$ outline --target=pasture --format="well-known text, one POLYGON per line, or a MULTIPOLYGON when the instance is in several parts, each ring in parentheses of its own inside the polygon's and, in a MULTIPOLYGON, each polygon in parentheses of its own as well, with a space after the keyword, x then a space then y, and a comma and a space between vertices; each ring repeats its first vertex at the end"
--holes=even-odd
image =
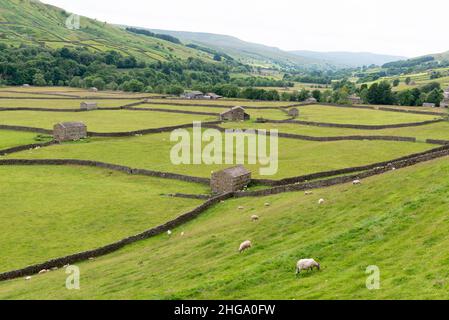
MULTIPOLYGON (((449 164, 444 157, 363 179, 361 186, 347 183, 316 189, 309 195, 299 192, 287 192, 269 196, 231 198, 214 204, 194 219, 175 228, 171 237, 165 233, 140 241, 107 255, 76 263, 81 269, 81 291, 65 290, 66 273, 62 270, 0 282, 0 299, 253 299, 406 299, 448 298, 449 275, 446 271, 449 255, 446 251, 449 222, 447 218, 449 164), (298 258, 316 258, 324 266, 321 271, 295 277, 294 268, 298 258), (381 291, 366 290, 366 267, 377 265, 381 271, 381 291), (253 240, 254 247, 241 255, 236 251, 243 240, 253 240), (420 267, 428 260, 435 262, 427 268, 420 267), (258 222, 250 222, 255 213, 261 218, 258 222), (325 199, 324 204, 318 205, 318 199, 325 199)), ((171 131, 136 136, 103 138, 92 136, 82 141, 62 143, 0 156, 0 246, 2 250, 0 273, 106 245, 161 225, 206 202, 194 196, 211 194, 209 185, 125 173, 104 168, 67 165, 22 165, 1 162, 5 160, 68 159, 91 160, 135 168, 207 178, 214 172, 232 165, 175 165, 170 158, 170 152, 177 141, 170 141, 171 131), (176 193, 184 194, 184 198, 168 196, 176 193)), ((387 161, 433 149, 440 145, 426 143, 426 139, 449 140, 449 123, 445 121, 420 126, 375 130, 309 126, 292 123, 255 123, 256 118, 286 120, 289 116, 281 109, 290 103, 232 100, 206 101, 170 99, 153 99, 133 110, 100 110, 85 112, 25 111, 0 111, 0 125, 51 129, 56 122, 83 121, 90 132, 113 133, 191 124, 195 121, 217 121, 217 115, 176 113, 182 111, 219 113, 235 105, 266 107, 271 109, 245 109, 252 116, 250 121, 220 123, 220 128, 249 129, 277 129, 281 132, 314 137, 347 137, 340 141, 312 141, 279 137, 279 170, 274 176, 260 176, 261 164, 245 164, 255 178, 276 180, 387 161), (368 141, 364 136, 396 136, 418 138, 417 142, 389 141, 368 141), (172 112, 140 110, 138 108, 157 108, 172 112), (351 140, 346 136, 362 136, 359 140, 351 140)), ((131 102, 142 101, 144 96, 115 92, 92 92, 71 88, 31 88, 0 88, 0 107, 78 108, 83 95, 111 98, 97 100, 100 107, 118 107, 131 102), (64 99, 14 98, 11 94, 60 97, 64 99)), ((298 120, 338 124, 391 125, 442 119, 438 116, 314 105, 301 106, 298 120)), ((0 129, 0 150, 52 140, 50 135, 0 129)), ((249 191, 267 189, 268 185, 261 183, 249 186, 249 191)), ((187 149, 194 154, 204 151, 191 146, 187 149)), ((246 142, 255 135, 245 135, 246 142)))
POLYGON ((314 191, 314 195, 306 196, 302 193, 288 193, 269 197, 229 200, 214 207, 195 220, 176 229, 170 239, 164 235, 134 244, 110 255, 77 264, 81 271, 80 290, 67 290, 64 286, 67 275, 61 270, 33 277, 28 281, 20 279, 0 283, 0 299, 7 299, 268 299, 447 299, 449 278, 447 270, 449 221, 447 217, 449 186, 446 178, 449 173, 447 158, 367 179, 361 186, 343 185, 314 191), (295 264, 299 258, 312 256, 321 262, 322 271, 304 274, 297 279, 294 274, 295 264), (367 276, 364 271, 371 265, 379 266, 381 273, 381 290, 368 290, 365 285, 367 276), (248 239, 252 240, 254 248, 240 255, 237 250, 240 242, 248 239), (250 216, 256 212, 261 218, 259 222, 251 223, 250 216), (319 198, 326 198, 326 205, 316 205, 319 198), (270 203, 270 208, 263 204, 270 203))

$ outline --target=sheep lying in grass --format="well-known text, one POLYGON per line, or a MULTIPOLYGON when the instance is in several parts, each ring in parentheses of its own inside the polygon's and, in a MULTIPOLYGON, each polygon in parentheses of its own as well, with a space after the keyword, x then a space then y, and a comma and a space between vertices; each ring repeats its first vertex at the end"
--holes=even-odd
POLYGON ((244 242, 240 245, 239 249, 239 253, 241 253, 248 249, 249 249, 253 246, 252 245, 251 241, 248 240, 244 242))
POLYGON ((296 275, 299 275, 302 270, 312 271, 315 267, 316 268, 319 270, 320 270, 320 264, 318 263, 313 259, 302 259, 297 262, 296 271, 296 275))
POLYGON ((324 199, 320 199, 318 202, 319 205, 321 205, 325 203, 325 200, 324 199))
POLYGON ((251 218, 252 221, 255 222, 259 220, 260 219, 258 215, 252 215, 251 218))

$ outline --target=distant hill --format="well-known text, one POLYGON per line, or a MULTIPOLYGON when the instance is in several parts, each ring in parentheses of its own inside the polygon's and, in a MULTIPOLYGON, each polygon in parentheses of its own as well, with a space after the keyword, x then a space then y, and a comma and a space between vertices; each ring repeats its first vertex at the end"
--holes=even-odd
POLYGON ((378 54, 366 52, 319 52, 302 50, 300 51, 292 51, 290 52, 299 56, 318 60, 327 61, 332 64, 339 65, 339 66, 356 67, 375 65, 381 66, 387 63, 400 60, 407 59, 406 57, 387 55, 378 54))
POLYGON ((191 56, 204 60, 213 61, 213 55, 179 44, 159 38, 132 33, 110 24, 85 17, 81 17, 79 30, 70 30, 66 25, 66 20, 72 15, 62 9, 33 0, 0 0, 0 42, 11 45, 32 44, 54 48, 80 46, 87 47, 94 51, 101 51, 114 50, 126 55, 132 55, 141 60, 148 61, 163 61, 181 59, 186 59, 191 56))
POLYGON ((305 57, 281 50, 277 48, 249 42, 244 41, 232 36, 207 33, 163 30, 154 29, 150 29, 152 32, 170 35, 180 39, 186 44, 194 44, 211 48, 215 50, 224 52, 243 63, 255 66, 266 67, 271 67, 294 68, 298 67, 309 68, 326 68, 333 67, 332 63, 328 63, 319 59, 312 57, 305 57))

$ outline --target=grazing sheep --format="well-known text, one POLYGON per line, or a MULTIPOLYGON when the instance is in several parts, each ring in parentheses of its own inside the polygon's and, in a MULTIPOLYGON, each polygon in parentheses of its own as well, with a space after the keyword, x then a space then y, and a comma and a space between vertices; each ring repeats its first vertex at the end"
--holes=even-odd
POLYGON ((29 276, 24 279, 26 280, 31 280, 32 278, 33 277, 29 276))
POLYGON ((248 249, 249 249, 253 246, 252 245, 251 241, 248 240, 244 242, 240 245, 239 250, 240 254, 241 253, 248 249))
POLYGON ((353 185, 360 185, 361 183, 361 181, 359 180, 354 180, 353 183, 353 185))
POLYGON ((259 220, 261 218, 257 215, 252 215, 251 218, 252 221, 254 222, 259 220))
POLYGON ((41 270, 38 274, 44 274, 49 272, 49 270, 45 269, 41 270))
POLYGON ((315 261, 314 259, 302 259, 298 261, 296 267, 296 275, 299 275, 302 270, 312 271, 315 267, 316 268, 319 270, 320 270, 320 264, 315 261))
POLYGON ((181 235, 181 237, 184 237, 185 233, 186 232, 182 232, 181 235))
POLYGON ((305 194, 306 196, 311 195, 314 193, 311 191, 306 191, 305 194))
POLYGON ((272 204, 269 203, 265 203, 265 207, 268 207, 272 204))
POLYGON ((239 210, 243 210, 245 208, 243 206, 239 206, 238 209, 239 210))
POLYGON ((321 205, 325 203, 325 200, 324 199, 320 199, 318 202, 318 204, 320 204, 321 205))
POLYGON ((169 237, 172 235, 172 231, 170 230, 169 231, 168 229, 167 234, 169 237))

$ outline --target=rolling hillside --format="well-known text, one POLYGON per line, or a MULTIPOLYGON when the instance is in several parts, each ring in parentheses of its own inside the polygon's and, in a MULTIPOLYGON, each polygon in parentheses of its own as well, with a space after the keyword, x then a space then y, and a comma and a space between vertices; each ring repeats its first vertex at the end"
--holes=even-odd
POLYGON ((380 66, 384 64, 389 62, 401 60, 406 59, 406 57, 387 55, 377 54, 366 52, 319 52, 302 50, 300 51, 292 51, 292 53, 302 57, 305 57, 313 59, 328 61, 328 62, 336 65, 340 65, 350 67, 358 67, 372 65, 376 65, 380 66))
POLYGON ((255 66, 266 67, 275 67, 290 68, 303 67, 312 68, 316 67, 323 68, 328 68, 333 67, 333 65, 319 59, 299 56, 276 48, 254 43, 247 42, 232 36, 206 33, 160 30, 152 30, 150 31, 171 35, 180 39, 187 44, 192 43, 197 45, 204 46, 223 52, 233 57, 243 63, 255 66))
POLYGON ((212 62, 212 55, 181 45, 155 38, 133 34, 115 26, 85 17, 81 17, 79 30, 71 30, 66 27, 66 20, 72 15, 62 9, 36 1, 28 0, 0 0, 0 43, 13 45, 26 44, 32 44, 55 48, 67 46, 84 46, 96 51, 114 50, 126 55, 133 55, 137 58, 146 61, 166 61, 172 59, 186 59, 191 56, 212 62))

